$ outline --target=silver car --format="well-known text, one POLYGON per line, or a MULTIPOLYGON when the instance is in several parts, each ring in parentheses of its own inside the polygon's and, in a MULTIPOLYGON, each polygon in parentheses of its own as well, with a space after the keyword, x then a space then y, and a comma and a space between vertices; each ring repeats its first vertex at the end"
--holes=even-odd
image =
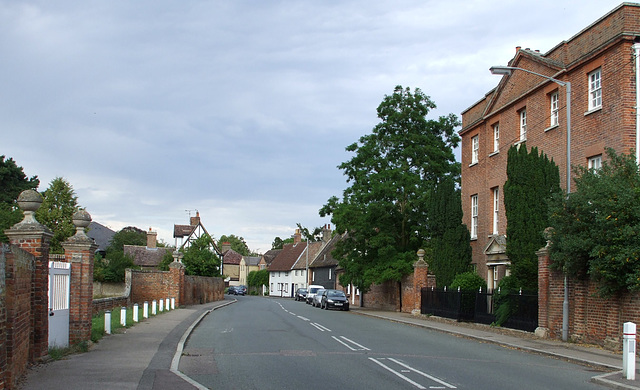
POLYGON ((313 298, 312 302, 312 306, 320 308, 321 307, 321 303, 323 292, 326 290, 322 288, 322 289, 317 290, 317 291, 313 298))

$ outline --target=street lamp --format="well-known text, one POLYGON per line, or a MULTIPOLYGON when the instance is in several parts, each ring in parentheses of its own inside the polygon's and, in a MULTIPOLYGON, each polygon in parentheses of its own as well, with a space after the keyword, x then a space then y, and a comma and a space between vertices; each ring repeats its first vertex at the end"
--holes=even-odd
MULTIPOLYGON (((571 174, 570 154, 571 136, 571 83, 568 81, 561 81, 551 77, 522 68, 507 66, 492 66, 490 70, 492 74, 501 75, 509 75, 515 70, 523 71, 532 74, 536 75, 551 81, 561 86, 564 86, 566 90, 566 124, 567 128, 566 133, 566 182, 567 194, 571 193, 571 174)), ((565 272, 564 279, 563 317, 562 332, 562 341, 568 341, 568 314, 569 310, 568 295, 568 285, 566 273, 565 272)))

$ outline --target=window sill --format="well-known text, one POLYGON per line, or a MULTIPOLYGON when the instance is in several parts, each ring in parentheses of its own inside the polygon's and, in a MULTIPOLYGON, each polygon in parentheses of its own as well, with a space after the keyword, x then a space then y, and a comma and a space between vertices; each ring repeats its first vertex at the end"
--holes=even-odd
POLYGON ((544 132, 546 132, 550 131, 559 127, 559 124, 558 124, 551 126, 545 129, 544 132))
POLYGON ((602 106, 599 106, 584 113, 584 116, 586 116, 591 114, 602 110, 602 106))
POLYGON ((516 146, 522 144, 526 142, 526 139, 522 139, 524 140, 519 140, 513 143, 515 144, 512 145, 516 146))
POLYGON ((495 155, 499 154, 499 151, 496 151, 492 152, 490 155, 489 153, 489 157, 495 156, 495 155))
POLYGON ((473 163, 469 164, 469 168, 470 167, 474 166, 478 164, 478 162, 473 163))
POLYGON ((478 238, 476 237, 472 237, 471 236, 470 241, 477 241, 478 238))

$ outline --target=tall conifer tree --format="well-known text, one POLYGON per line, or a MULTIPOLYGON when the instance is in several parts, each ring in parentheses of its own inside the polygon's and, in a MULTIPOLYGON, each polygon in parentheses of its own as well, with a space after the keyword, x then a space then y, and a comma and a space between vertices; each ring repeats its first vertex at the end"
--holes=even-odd
POLYGON ((548 212, 550 200, 553 194, 560 192, 559 177, 559 169, 555 163, 534 147, 528 152, 525 143, 509 148, 507 167, 507 181, 504 186, 504 201, 507 220, 507 246, 506 253, 510 260, 511 264, 512 285, 529 290, 537 290, 537 258, 536 251, 545 246, 544 230, 549 226, 548 212))

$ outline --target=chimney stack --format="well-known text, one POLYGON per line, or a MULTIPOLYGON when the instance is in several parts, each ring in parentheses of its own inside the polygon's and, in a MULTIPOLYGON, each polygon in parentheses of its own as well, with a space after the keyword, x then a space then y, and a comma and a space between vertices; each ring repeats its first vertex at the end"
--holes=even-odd
POLYGON ((294 245, 296 245, 300 243, 301 241, 301 234, 299 229, 296 229, 294 236, 294 245))
POLYGON ((229 242, 223 242, 221 246, 222 246, 222 252, 224 253, 231 249, 231 243, 229 242))
POLYGON ((329 242, 331 239, 331 231, 330 224, 326 224, 323 228, 322 235, 322 241, 325 243, 329 242))
POLYGON ((196 226, 200 224, 200 220, 199 213, 200 212, 196 211, 196 216, 194 217, 190 217, 190 225, 192 226, 196 226))
POLYGON ((150 226, 148 233, 147 231, 147 248, 156 248, 157 244, 157 232, 153 231, 152 230, 150 226))

